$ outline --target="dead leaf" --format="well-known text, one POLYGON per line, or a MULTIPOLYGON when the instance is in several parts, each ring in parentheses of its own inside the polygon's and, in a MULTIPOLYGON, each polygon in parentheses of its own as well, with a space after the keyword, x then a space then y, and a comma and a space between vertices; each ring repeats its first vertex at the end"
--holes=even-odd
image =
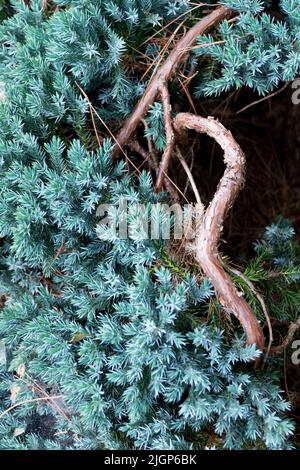
POLYGON ((13 383, 10 389, 11 395, 11 397, 10 398, 12 403, 15 403, 16 400, 18 395, 21 388, 20 387, 17 383, 13 383))
POLYGON ((80 341, 86 337, 91 336, 90 334, 82 332, 77 332, 79 333, 75 333, 69 342, 69 343, 74 344, 80 341))
POLYGON ((14 430, 13 437, 17 437, 24 433, 26 429, 24 428, 17 428, 14 430))
POLYGON ((25 375, 26 367, 25 369, 25 364, 20 364, 17 369, 17 371, 16 371, 18 376, 21 377, 23 377, 25 375))

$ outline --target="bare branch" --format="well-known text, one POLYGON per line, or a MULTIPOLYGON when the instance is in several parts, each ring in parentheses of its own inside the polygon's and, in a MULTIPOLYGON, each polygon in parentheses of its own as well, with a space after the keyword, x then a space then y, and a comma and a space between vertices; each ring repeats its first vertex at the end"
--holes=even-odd
POLYGON ((226 18, 231 18, 234 14, 233 10, 225 7, 221 6, 203 18, 190 29, 178 42, 169 56, 161 67, 157 71, 150 82, 145 92, 135 108, 133 112, 124 125, 116 138, 117 144, 114 149, 112 157, 114 161, 118 158, 124 146, 126 145, 133 135, 141 121, 145 116, 150 106, 152 105, 158 94, 162 83, 167 83, 174 73, 176 68, 183 58, 188 52, 189 48, 193 45, 197 37, 205 32, 210 28, 226 18))
POLYGON ((162 83, 160 86, 160 90, 164 113, 164 123, 166 138, 166 144, 157 175, 156 187, 156 191, 159 192, 163 189, 162 188, 169 164, 174 148, 175 138, 173 129, 172 125, 171 108, 169 92, 166 83, 162 83))
POLYGON ((227 214, 234 202, 244 182, 245 157, 241 149, 234 139, 231 133, 220 123, 212 117, 205 118, 187 113, 179 113, 174 120, 174 131, 181 135, 187 129, 192 129, 210 136, 219 144, 224 151, 224 159, 226 166, 224 174, 220 181, 214 197, 205 212, 196 229, 195 254, 197 261, 214 286, 220 301, 227 311, 234 314, 240 322, 245 332, 248 344, 256 344, 259 349, 263 350, 264 344, 264 338, 261 326, 251 308, 237 289, 230 277, 224 270, 220 262, 218 252, 218 245, 223 228, 223 224, 227 214))

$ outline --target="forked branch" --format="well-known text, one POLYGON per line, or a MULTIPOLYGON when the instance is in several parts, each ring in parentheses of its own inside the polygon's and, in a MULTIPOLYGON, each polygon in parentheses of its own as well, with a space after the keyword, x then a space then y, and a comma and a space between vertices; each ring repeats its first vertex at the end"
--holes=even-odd
POLYGON ((174 73, 178 65, 186 55, 188 50, 194 43, 197 37, 205 32, 211 27, 216 25, 225 18, 231 18, 234 14, 233 10, 225 7, 221 6, 204 17, 191 28, 187 32, 178 42, 166 60, 154 75, 142 97, 136 106, 133 112, 124 125, 116 138, 118 145, 114 147, 113 156, 113 161, 119 157, 121 149, 129 142, 135 132, 141 121, 146 115, 149 108, 155 100, 161 89, 162 84, 167 83, 174 73))

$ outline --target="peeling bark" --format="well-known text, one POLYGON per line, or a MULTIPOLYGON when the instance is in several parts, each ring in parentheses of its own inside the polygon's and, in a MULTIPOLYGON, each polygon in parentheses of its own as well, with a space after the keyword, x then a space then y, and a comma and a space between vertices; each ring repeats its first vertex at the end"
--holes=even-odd
POLYGON ((264 347, 264 338, 261 326, 252 310, 234 284, 230 277, 224 270, 221 264, 218 253, 218 245, 223 228, 223 224, 227 214, 234 202, 244 182, 245 157, 241 149, 234 139, 231 133, 220 123, 212 117, 205 118, 187 113, 179 113, 174 120, 174 130, 181 135, 185 129, 193 129, 198 132, 207 134, 215 140, 224 151, 225 171, 212 200, 205 212, 196 229, 195 255, 199 264, 212 283, 219 297, 221 303, 228 312, 234 314, 240 322, 246 335, 248 344, 256 344, 261 351, 264 347))

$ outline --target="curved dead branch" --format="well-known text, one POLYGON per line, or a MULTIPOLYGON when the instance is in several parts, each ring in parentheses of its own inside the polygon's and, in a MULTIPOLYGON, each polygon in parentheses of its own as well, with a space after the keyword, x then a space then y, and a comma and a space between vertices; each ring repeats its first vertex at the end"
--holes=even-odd
POLYGON ((195 255, 199 264, 212 283, 224 308, 238 318, 244 330, 249 344, 256 344, 259 349, 263 351, 264 339, 262 329, 254 313, 234 284, 230 277, 224 270, 219 259, 218 246, 223 227, 224 221, 229 210, 232 206, 244 182, 245 157, 241 149, 234 139, 231 133, 220 123, 212 117, 205 118, 187 113, 179 113, 173 121, 174 129, 178 134, 182 134, 186 129, 193 129, 198 132, 207 134, 215 140, 224 151, 224 159, 226 168, 213 198, 196 228, 195 255))
POLYGON ((231 18, 234 14, 233 10, 222 6, 204 17, 190 29, 178 42, 162 66, 158 70, 148 85, 145 92, 135 108, 133 112, 124 125, 116 138, 119 146, 115 146, 112 157, 114 161, 119 157, 121 150, 129 141, 133 135, 141 121, 145 116, 149 108, 153 103, 162 88, 169 80, 174 73, 178 65, 187 53, 189 48, 193 45, 197 37, 205 32, 210 28, 226 18, 231 18))

